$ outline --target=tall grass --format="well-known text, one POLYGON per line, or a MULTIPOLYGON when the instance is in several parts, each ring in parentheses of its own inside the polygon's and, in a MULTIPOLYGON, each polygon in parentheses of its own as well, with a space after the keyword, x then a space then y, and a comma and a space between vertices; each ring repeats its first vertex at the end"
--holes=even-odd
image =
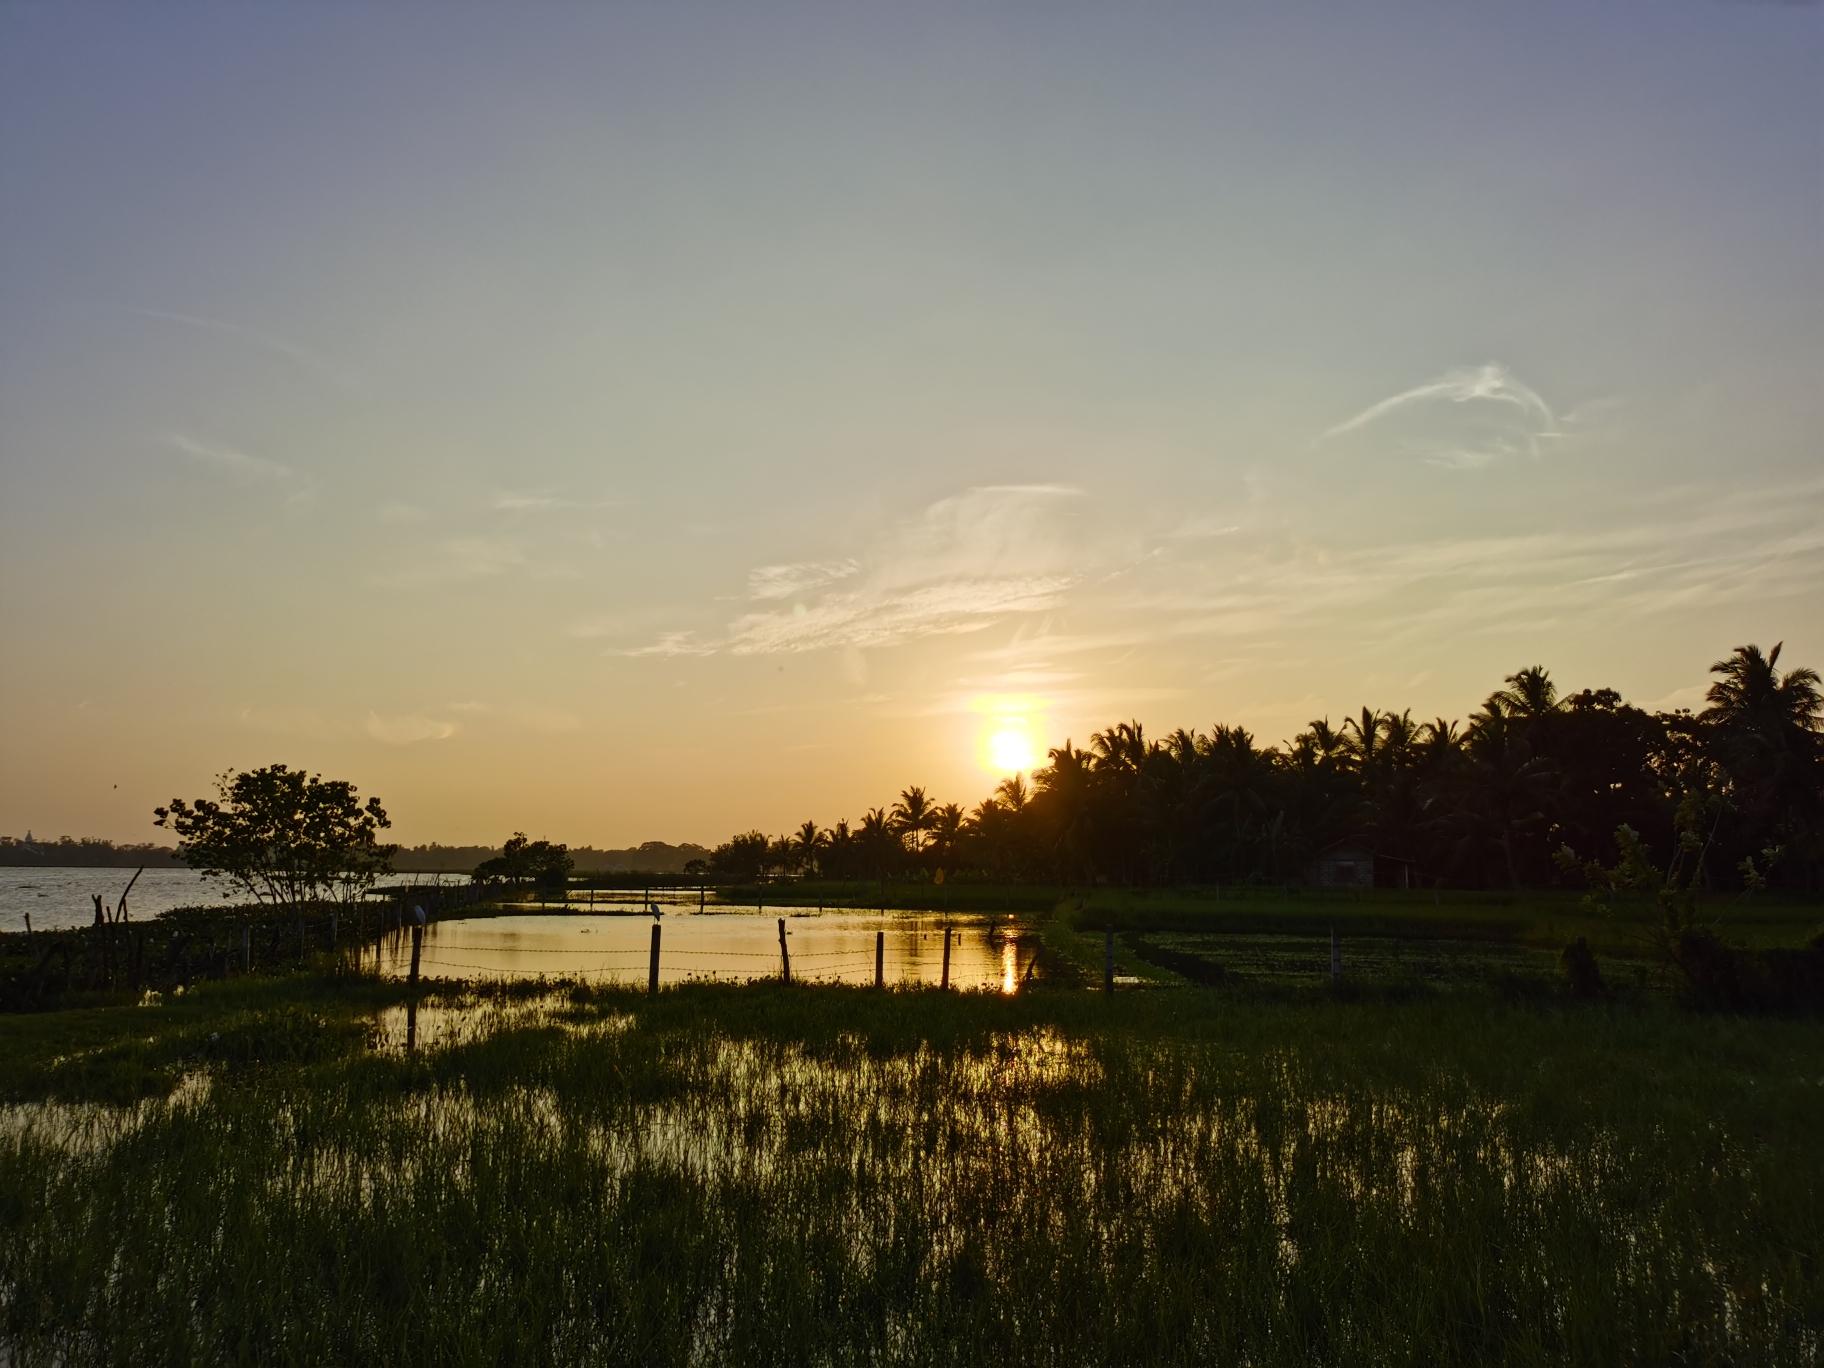
POLYGON ((1452 994, 1404 1004, 1250 1000, 1217 994, 991 997, 756 986, 667 990, 655 999, 613 991, 475 1002, 489 1028, 414 1056, 371 1047, 349 1028, 365 1011, 237 998, 213 1018, 195 1003, 172 1039, 148 1046, 192 1081, 168 1100, 125 1106, 80 1105, 97 1084, 68 1058, 37 1071, 65 1101, 13 1107, 0 1140, 0 1327, 13 1362, 860 1363, 1814 1363, 1823 1325, 1824 1027, 1679 1016, 1667 1010, 1521 1009, 1452 994))

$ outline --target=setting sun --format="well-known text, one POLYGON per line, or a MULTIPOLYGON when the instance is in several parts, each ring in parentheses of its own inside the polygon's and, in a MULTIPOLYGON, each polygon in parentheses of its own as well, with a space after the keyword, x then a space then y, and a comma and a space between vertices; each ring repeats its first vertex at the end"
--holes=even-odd
POLYGON ((995 733, 989 740, 988 748, 990 765, 994 769, 1010 773, 1030 770, 1034 761, 1033 748, 1029 737, 1024 730, 1017 730, 1009 728, 995 733))
POLYGON ((976 754, 983 769, 1002 775, 1029 772, 1040 764, 1044 755, 1046 700, 1030 694, 997 694, 977 696, 969 707, 981 718, 976 733, 976 754))

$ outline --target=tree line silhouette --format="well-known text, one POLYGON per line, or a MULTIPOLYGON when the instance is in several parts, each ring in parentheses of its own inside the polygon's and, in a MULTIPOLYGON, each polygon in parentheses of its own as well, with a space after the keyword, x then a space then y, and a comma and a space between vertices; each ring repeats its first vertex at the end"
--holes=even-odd
POLYGON ((1578 860, 1612 861, 1633 841, 1666 863, 1681 851, 1706 887, 1819 890, 1824 856, 1824 702, 1815 670, 1777 668, 1781 650, 1748 645, 1715 664, 1705 709, 1653 713, 1628 704, 1611 688, 1562 695, 1543 666, 1518 670, 1464 723, 1365 709, 1338 725, 1316 720, 1284 746, 1263 746, 1243 727, 1223 725, 1152 738, 1133 720, 1096 732, 1083 750, 1066 740, 1030 778, 1009 777, 973 809, 934 801, 922 786, 904 788, 895 803, 825 829, 809 820, 791 835, 741 834, 714 850, 702 871, 725 880, 955 877, 1078 884, 1285 883, 1309 880, 1324 853, 1345 845, 1372 859, 1377 884, 1532 889, 1574 880, 1578 860))

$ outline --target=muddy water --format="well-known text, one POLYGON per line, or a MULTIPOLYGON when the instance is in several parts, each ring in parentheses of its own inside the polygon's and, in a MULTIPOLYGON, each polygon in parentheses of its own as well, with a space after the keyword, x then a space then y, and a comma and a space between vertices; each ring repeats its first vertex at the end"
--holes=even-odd
MULTIPOLYGON (((949 984, 956 989, 1016 992, 1030 966, 1037 944, 1020 938, 1019 926, 1005 919, 937 913, 861 913, 844 911, 785 916, 785 942, 793 979, 863 985, 874 982, 877 935, 884 933, 883 973, 887 984, 939 984, 943 977, 945 929, 950 931, 949 984)), ((648 980, 654 918, 576 913, 446 919, 428 926, 419 969, 429 979, 499 979, 568 978, 642 984, 648 980)), ((673 911, 659 919, 661 984, 701 980, 742 981, 781 976, 780 921, 775 913, 673 911)), ((402 978, 410 968, 410 936, 394 934, 378 947, 378 967, 383 974, 402 978)))

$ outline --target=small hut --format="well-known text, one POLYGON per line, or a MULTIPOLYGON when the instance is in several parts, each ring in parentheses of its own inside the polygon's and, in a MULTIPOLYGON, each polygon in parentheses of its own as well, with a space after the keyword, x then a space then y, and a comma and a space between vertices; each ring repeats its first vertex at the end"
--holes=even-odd
POLYGON ((1408 888, 1414 886, 1412 862, 1404 857, 1381 854, 1361 838, 1349 837, 1337 842, 1322 850, 1307 869, 1306 880, 1312 886, 1331 889, 1408 888))
POLYGON ((1372 888, 1374 884, 1374 853, 1367 844, 1354 838, 1344 838, 1320 852, 1308 871, 1308 881, 1316 887, 1342 889, 1372 888))

